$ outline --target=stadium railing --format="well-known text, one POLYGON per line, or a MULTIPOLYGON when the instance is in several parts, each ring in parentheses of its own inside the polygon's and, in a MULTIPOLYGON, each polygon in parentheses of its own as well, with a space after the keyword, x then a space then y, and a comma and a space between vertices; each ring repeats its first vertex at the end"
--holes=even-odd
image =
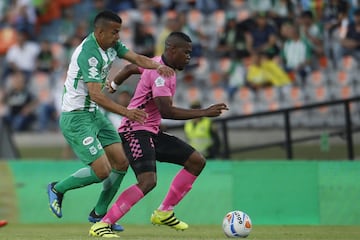
MULTIPOLYGON (((312 109, 317 109, 334 106, 339 106, 343 108, 344 112, 340 111, 344 120, 340 125, 340 130, 328 132, 328 137, 334 137, 338 136, 343 137, 346 142, 347 154, 347 159, 354 160, 354 147, 353 134, 360 131, 360 127, 354 126, 353 127, 352 114, 359 114, 358 109, 351 104, 360 101, 360 97, 351 97, 351 98, 327 101, 323 102, 288 108, 284 108, 272 111, 266 111, 243 115, 237 115, 214 119, 214 122, 220 125, 220 131, 222 135, 222 139, 224 146, 222 150, 222 157, 226 159, 230 159, 230 154, 278 146, 283 146, 286 152, 286 157, 289 161, 294 158, 293 149, 293 144, 319 139, 321 138, 321 134, 314 134, 309 136, 292 138, 292 133, 294 129, 291 123, 291 113, 294 112, 303 110, 308 111, 312 109), (272 141, 267 143, 255 144, 245 147, 235 147, 230 150, 229 137, 229 125, 234 123, 243 121, 246 119, 263 118, 269 116, 273 116, 275 115, 279 115, 283 117, 283 127, 280 128, 284 131, 284 140, 280 141, 272 141)), ((176 124, 168 127, 168 130, 182 129, 185 124, 176 124)))

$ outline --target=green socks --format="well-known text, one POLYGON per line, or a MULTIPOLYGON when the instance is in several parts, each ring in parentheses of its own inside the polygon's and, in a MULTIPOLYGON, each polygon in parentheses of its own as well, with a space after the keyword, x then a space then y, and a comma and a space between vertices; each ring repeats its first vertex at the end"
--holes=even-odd
POLYGON ((76 172, 67 178, 62 181, 57 183, 54 187, 57 192, 64 194, 66 191, 74 189, 83 187, 89 185, 93 183, 98 183, 102 180, 98 178, 93 170, 89 167, 85 167, 85 168, 80 169, 76 172))
POLYGON ((95 207, 95 213, 100 216, 105 215, 107 211, 109 204, 110 204, 119 188, 122 181, 126 173, 126 171, 120 171, 113 169, 112 170, 112 171, 109 176, 109 177, 104 180, 103 183, 103 189, 101 193, 97 203, 95 207))

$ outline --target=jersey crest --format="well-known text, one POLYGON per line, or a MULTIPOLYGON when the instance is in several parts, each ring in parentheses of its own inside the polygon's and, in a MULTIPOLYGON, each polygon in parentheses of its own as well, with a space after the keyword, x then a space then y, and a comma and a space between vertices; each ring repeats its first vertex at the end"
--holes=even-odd
POLYGON ((165 79, 160 76, 155 80, 155 85, 156 87, 160 87, 165 86, 165 79))

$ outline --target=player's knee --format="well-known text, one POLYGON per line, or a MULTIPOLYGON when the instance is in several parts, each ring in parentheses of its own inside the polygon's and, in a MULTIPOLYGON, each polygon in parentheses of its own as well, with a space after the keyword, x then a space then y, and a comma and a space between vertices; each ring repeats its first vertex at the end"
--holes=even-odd
POLYGON ((140 181, 138 184, 139 188, 143 191, 144 195, 145 195, 149 192, 156 187, 157 182, 156 179, 150 178, 146 179, 144 181, 140 181))
POLYGON ((101 181, 107 178, 108 177, 109 177, 111 171, 108 169, 102 169, 102 170, 95 172, 97 177, 98 177, 100 181, 101 181))
POLYGON ((184 168, 192 174, 196 176, 198 176, 204 168, 206 165, 206 161, 203 155, 202 155, 198 152, 194 152, 185 163, 184 168))
POLYGON ((120 161, 113 164, 112 165, 113 168, 119 171, 127 171, 127 170, 129 166, 129 165, 128 161, 124 160, 126 161, 120 161))

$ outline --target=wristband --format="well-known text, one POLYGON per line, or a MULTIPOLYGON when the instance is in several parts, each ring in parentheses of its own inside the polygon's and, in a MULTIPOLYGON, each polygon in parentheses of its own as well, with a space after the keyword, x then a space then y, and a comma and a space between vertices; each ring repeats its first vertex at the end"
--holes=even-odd
POLYGON ((116 91, 119 85, 118 85, 113 81, 111 81, 110 85, 112 89, 116 91))

